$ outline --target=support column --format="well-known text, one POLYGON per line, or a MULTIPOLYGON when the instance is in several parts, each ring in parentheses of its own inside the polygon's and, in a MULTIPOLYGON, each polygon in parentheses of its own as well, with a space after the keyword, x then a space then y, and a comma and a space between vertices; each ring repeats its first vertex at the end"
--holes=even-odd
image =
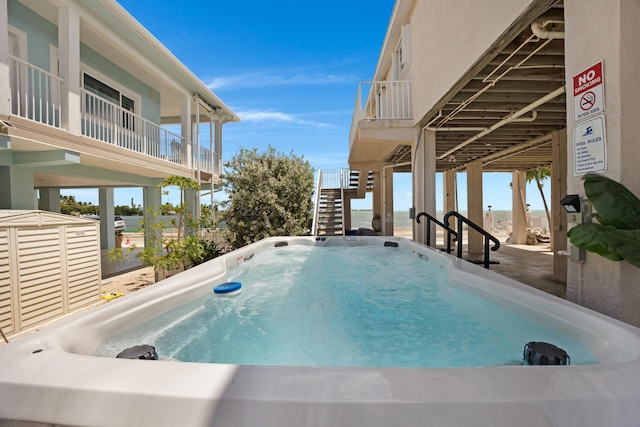
POLYGON ((40 188, 39 191, 40 199, 39 208, 44 210, 57 213, 61 213, 61 209, 60 196, 61 195, 60 188, 40 188))
POLYGON ((561 206, 559 202, 567 195, 567 133, 565 128, 561 131, 554 133, 552 143, 551 190, 550 210, 551 222, 550 226, 551 242, 551 248, 553 255, 553 277, 565 283, 567 279, 567 267, 568 257, 562 255, 558 255, 558 251, 565 251, 567 248, 567 213, 561 206))
POLYGON ((200 191, 189 188, 185 188, 185 204, 186 202, 185 210, 187 218, 196 219, 200 219, 200 191))
POLYGON ((0 115, 5 116, 10 116, 12 112, 11 109, 11 92, 10 77, 9 54, 8 20, 8 15, 7 0, 0 0, 0 27, 3 31, 0 31, 0 115))
POLYGON ((183 144, 181 148, 182 163, 190 167, 192 163, 191 146, 192 148, 192 124, 191 120, 192 110, 192 96, 182 96, 181 115, 181 135, 183 139, 182 142, 183 144))
POLYGON ((80 65, 80 21, 78 9, 71 6, 58 9, 58 32, 59 74, 63 81, 61 88, 61 122, 62 128, 74 135, 81 135, 81 124, 80 65))
MULTIPOLYGON (((456 172, 452 171, 445 171, 443 174, 443 188, 444 186, 443 208, 444 214, 451 211, 457 211, 456 194, 457 194, 456 185, 456 172)), ((456 223, 455 218, 450 218, 448 226, 452 229, 456 231, 456 223)), ((443 236, 445 247, 447 243, 445 238, 446 236, 446 232, 443 236)), ((451 247, 453 247, 453 236, 451 236, 451 247)))
POLYGON ((380 171, 374 171, 374 181, 372 195, 372 206, 373 212, 372 227, 379 235, 383 235, 384 229, 384 213, 382 203, 382 187, 383 185, 381 173, 380 171))
POLYGON ((114 188, 99 188, 99 204, 100 226, 100 241, 101 249, 110 249, 115 247, 114 212, 114 188))
POLYGON ((383 226, 382 235, 389 236, 393 236, 394 232, 394 215, 393 192, 393 167, 383 168, 382 174, 383 188, 383 226))
POLYGON ((145 247, 150 247, 152 242, 157 240, 162 236, 155 236, 157 239, 152 235, 157 231, 154 230, 153 225, 156 221, 155 213, 160 211, 162 195, 162 189, 157 185, 152 186, 147 186, 143 187, 143 194, 144 242, 145 247))
POLYGON ((37 206, 34 187, 33 170, 28 167, 11 166, 0 166, 0 203, 0 209, 13 209, 30 210, 37 209, 37 206))
MULTIPOLYGON (((412 154, 413 162, 413 199, 416 215, 421 212, 426 212, 435 217, 436 206, 435 199, 435 178, 436 170, 435 161, 436 157, 435 152, 435 132, 428 131, 424 130, 416 145, 412 154)), ((413 240, 417 242, 430 245, 435 246, 435 224, 432 224, 431 232, 432 242, 426 242, 426 221, 423 221, 419 224, 414 221, 413 226, 413 240)))
MULTIPOLYGON (((636 0, 621 0, 613 2, 603 2, 598 0, 564 1, 566 30, 565 47, 565 73, 569 89, 573 77, 599 61, 603 61, 605 88, 604 112, 607 162, 605 175, 621 183, 636 195, 640 195, 640 181, 638 177, 638 166, 640 162, 640 141, 638 137, 638 118, 640 114, 640 87, 637 82, 637 71, 640 67, 640 33, 637 28, 637 23, 640 19, 640 3, 636 0)), ((568 261, 567 298, 600 312, 636 326, 640 326, 640 287, 638 283, 639 269, 625 261, 611 261, 589 251, 584 262, 568 261)), ((568 148, 567 193, 585 196, 582 177, 574 174, 573 148, 568 148)), ((572 91, 567 90, 568 142, 571 147, 574 140, 574 107, 572 91)))
POLYGON ((512 174, 512 232, 511 243, 518 244, 526 244, 526 230, 527 226, 526 207, 526 171, 514 171, 512 174))
MULTIPOLYGON (((482 175, 483 167, 482 162, 476 161, 467 164, 467 201, 468 211, 467 216, 470 221, 480 226, 483 224, 483 198, 482 175)), ((482 253, 484 249, 483 241, 483 236, 472 230, 468 230, 468 252, 471 254, 482 253)))
POLYGON ((342 202, 343 216, 344 223, 343 224, 343 230, 352 230, 352 225, 351 204, 352 196, 346 192, 345 193, 344 198, 342 202))

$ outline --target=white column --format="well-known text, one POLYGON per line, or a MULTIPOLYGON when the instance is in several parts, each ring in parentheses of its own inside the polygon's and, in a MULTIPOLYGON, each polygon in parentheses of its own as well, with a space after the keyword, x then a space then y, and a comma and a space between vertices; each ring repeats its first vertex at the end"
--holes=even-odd
POLYGON ((81 135, 81 101, 80 88, 81 84, 80 77, 80 20, 78 11, 75 7, 71 6, 58 9, 58 32, 59 74, 63 81, 61 89, 61 122, 63 129, 74 135, 81 135))
POLYGON ((114 211, 114 188, 99 188, 99 204, 100 226, 100 241, 102 249, 110 249, 115 247, 114 211))
POLYGON ((218 176, 222 174, 222 131, 223 127, 221 122, 217 121, 215 123, 215 151, 216 155, 214 158, 216 163, 214 165, 214 174, 218 176))
MULTIPOLYGON (((431 215, 435 216, 436 205, 435 200, 435 175, 436 171, 435 160, 435 132, 424 130, 413 152, 413 198, 416 215, 421 212, 426 212, 431 215)), ((414 222, 413 233, 413 240, 420 243, 429 244, 426 240, 426 221, 421 221, 421 223, 414 222)), ((435 225, 433 225, 431 231, 432 240, 431 244, 435 246, 435 225)))
POLYGON ((183 138, 182 155, 185 156, 183 163, 190 167, 192 163, 192 148, 191 150, 192 142, 192 99, 191 95, 186 95, 182 97, 181 114, 181 134, 183 138))
MULTIPOLYGON (((483 223, 483 197, 482 174, 483 166, 481 161, 470 162, 467 166, 467 199, 468 211, 467 216, 470 221, 482 227, 483 223)), ((468 253, 482 253, 484 249, 483 242, 485 238, 479 233, 473 230, 469 229, 468 234, 468 253)))
MULTIPOLYGON (((443 174, 443 190, 444 188, 443 206, 444 214, 451 211, 457 211, 456 196, 457 191, 456 188, 457 183, 456 180, 456 172, 452 171, 445 171, 443 174)), ((455 218, 450 218, 448 226, 455 231, 456 228, 456 222, 455 218)), ((446 232, 443 236, 445 247, 446 245, 446 232)), ((453 246, 453 235, 451 239, 452 248, 453 246)))
POLYGON ((12 165, 8 166, 0 166, 0 209, 19 209, 28 210, 37 209, 33 176, 33 169, 29 167, 15 166, 12 165))
POLYGON ((149 212, 159 212, 162 203, 161 202, 162 189, 157 185, 143 187, 144 236, 144 243, 145 247, 149 247, 154 240, 152 234, 155 233, 153 225, 157 218, 149 212))
POLYGON ((382 173, 383 206, 382 213, 383 211, 383 219, 382 234, 386 236, 393 236, 394 232, 394 214, 393 191, 393 167, 383 168, 382 173))
POLYGON ((52 212, 61 213, 60 193, 61 195, 60 188, 39 188, 40 202, 40 209, 52 212))
POLYGON ((527 226, 526 209, 526 171, 514 171, 512 174, 512 234, 511 243, 520 244, 526 244, 526 230, 527 226))
POLYGON ((11 116, 11 96, 10 77, 9 54, 8 21, 8 17, 7 0, 0 0, 0 115, 7 116, 11 116))
POLYGON ((384 235, 384 216, 382 200, 382 190, 383 184, 381 173, 380 171, 374 171, 374 181, 372 193, 372 207, 373 211, 372 228, 380 235, 384 235))
POLYGON ((550 202, 549 200, 551 221, 550 227, 551 243, 551 249, 553 253, 553 275, 557 280, 566 281, 567 277, 567 266, 568 258, 562 255, 558 255, 558 251, 563 251, 567 249, 567 213, 561 206, 559 201, 567 195, 567 134, 566 129, 557 132, 553 135, 552 146, 551 187, 550 202))

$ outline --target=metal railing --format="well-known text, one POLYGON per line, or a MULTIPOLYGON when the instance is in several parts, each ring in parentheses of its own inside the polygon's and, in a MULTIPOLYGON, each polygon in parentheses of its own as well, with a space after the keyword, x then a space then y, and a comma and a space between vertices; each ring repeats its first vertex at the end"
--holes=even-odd
MULTIPOLYGON (((187 144, 181 136, 166 129, 91 92, 81 88, 81 132, 83 136, 187 167, 195 168, 199 165, 201 171, 220 174, 222 167, 220 156, 216 153, 212 153, 209 147, 200 147, 199 154, 194 151, 191 156, 187 144)), ((24 118, 53 127, 62 128, 61 88, 64 80, 59 77, 14 56, 10 55, 10 82, 12 114, 24 118)))
MULTIPOLYGON (((349 176, 349 169, 343 168, 344 169, 323 171, 322 169, 318 169, 318 175, 317 179, 313 218, 311 234, 313 235, 317 235, 321 195, 322 189, 340 189, 340 194, 341 200, 344 200, 344 190, 350 187, 349 176)), ((341 209, 341 220, 343 225, 343 229, 342 233, 344 234, 344 222, 345 218, 344 209, 341 209)))
POLYGON ((61 128, 61 104, 60 99, 62 79, 45 70, 32 65, 10 54, 9 58, 10 68, 10 84, 11 92, 12 114, 50 126, 61 128))
MULTIPOLYGON (((454 217, 457 219, 457 223, 456 230, 463 230, 463 223, 465 224, 479 233, 484 237, 483 258, 483 265, 485 269, 489 269, 491 262, 489 258, 490 251, 497 251, 500 246, 500 241, 488 232, 459 213, 455 211, 451 211, 444 215, 443 221, 445 224, 449 224, 449 218, 454 217), (490 249, 489 241, 493 242, 494 244, 490 249)), ((457 257, 462 259, 462 241, 457 241, 457 257)))
POLYGON ((356 102, 351 126, 350 141, 353 141, 358 122, 362 120, 396 120, 413 119, 413 115, 411 105, 411 81, 376 81, 372 82, 361 82, 358 87, 356 102))
POLYGON ((82 135, 107 143, 150 156, 167 160, 171 162, 185 166, 190 166, 187 159, 186 148, 182 137, 165 129, 154 123, 86 90, 81 89, 81 113, 82 135))
POLYGON ((476 231, 481 234, 484 238, 483 258, 482 263, 485 269, 489 269, 489 265, 497 262, 490 262, 490 251, 497 251, 500 246, 499 240, 481 227, 474 223, 464 216, 455 211, 450 211, 445 214, 442 222, 438 221, 435 217, 425 212, 420 212, 416 217, 416 222, 420 224, 420 217, 427 217, 426 228, 426 244, 430 246, 432 241, 431 238, 431 221, 443 228, 446 233, 445 239, 446 241, 446 250, 448 254, 452 252, 451 244, 452 240, 456 242, 456 256, 462 259, 462 252, 463 248, 462 241, 458 232, 447 225, 451 216, 457 219, 456 228, 460 233, 463 228, 463 224, 466 224, 468 228, 476 231), (491 248, 489 244, 490 241, 494 243, 491 248))
POLYGON ((445 223, 441 222, 433 216, 425 212, 420 212, 416 217, 416 221, 419 225, 421 223, 420 218, 424 216, 427 218, 426 225, 426 239, 425 241, 427 245, 431 245, 432 240, 431 237, 431 221, 437 225, 442 228, 446 233, 446 247, 445 251, 449 253, 453 252, 451 247, 452 241, 457 241, 458 237, 458 233, 447 225, 445 223))

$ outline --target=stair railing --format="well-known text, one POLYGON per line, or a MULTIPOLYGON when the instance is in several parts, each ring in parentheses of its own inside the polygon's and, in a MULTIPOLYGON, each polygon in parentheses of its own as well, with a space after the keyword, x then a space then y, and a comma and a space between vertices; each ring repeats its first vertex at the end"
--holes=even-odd
POLYGON ((318 175, 317 180, 316 193, 314 209, 314 213, 312 225, 311 235, 316 237, 317 233, 319 210, 320 198, 322 186, 322 169, 318 169, 318 175))
POLYGON ((341 209, 341 224, 342 236, 346 235, 345 218, 345 198, 344 193, 345 189, 348 185, 348 170, 344 169, 340 169, 340 180, 341 204, 342 202, 341 209))
POLYGON ((447 225, 426 212, 420 212, 416 217, 416 222, 420 224, 420 218, 424 216, 427 218, 426 227, 426 241, 427 245, 431 245, 431 221, 445 230, 446 234, 446 250, 448 254, 452 252, 451 244, 452 238, 451 240, 452 235, 456 241, 458 238, 458 233, 447 225))
MULTIPOLYGON (((490 262, 489 257, 489 251, 497 251, 500 246, 500 241, 488 232, 459 213, 455 211, 446 213, 443 219, 444 223, 448 224, 449 218, 454 217, 457 219, 457 230, 462 230, 463 223, 478 232, 484 236, 484 242, 483 255, 484 253, 483 264, 484 268, 489 269, 490 262), (489 241, 493 242, 495 246, 489 247, 489 241)), ((457 241, 457 257, 462 259, 462 245, 460 241, 457 241)))

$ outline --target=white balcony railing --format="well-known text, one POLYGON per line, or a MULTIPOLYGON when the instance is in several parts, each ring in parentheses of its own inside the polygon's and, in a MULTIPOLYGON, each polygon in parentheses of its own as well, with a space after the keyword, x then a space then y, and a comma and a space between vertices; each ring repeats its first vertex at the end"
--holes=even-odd
POLYGON ((11 92, 12 114, 47 125, 55 127, 61 127, 61 107, 60 98, 62 79, 45 70, 34 66, 14 56, 10 56, 10 82, 11 92))
POLYGON ((87 137, 157 158, 161 158, 180 165, 188 166, 186 152, 182 137, 163 128, 113 103, 86 90, 81 89, 81 114, 82 134, 87 137))
MULTIPOLYGON (((190 151, 181 136, 165 129, 154 123, 86 90, 81 89, 81 129, 82 135, 90 138, 184 166, 196 168, 219 175, 222 168, 220 156, 206 147, 200 147, 199 155, 194 152, 190 163, 190 151)), ((53 127, 62 128, 61 115, 61 87, 64 80, 46 71, 28 63, 14 56, 10 56, 10 77, 12 114, 24 118, 53 127)))
POLYGON ((359 121, 364 120, 374 121, 375 120, 396 120, 413 119, 413 115, 411 105, 411 81, 375 81, 373 82, 361 82, 358 88, 356 103, 352 120, 350 140, 353 141, 353 135, 359 121))

